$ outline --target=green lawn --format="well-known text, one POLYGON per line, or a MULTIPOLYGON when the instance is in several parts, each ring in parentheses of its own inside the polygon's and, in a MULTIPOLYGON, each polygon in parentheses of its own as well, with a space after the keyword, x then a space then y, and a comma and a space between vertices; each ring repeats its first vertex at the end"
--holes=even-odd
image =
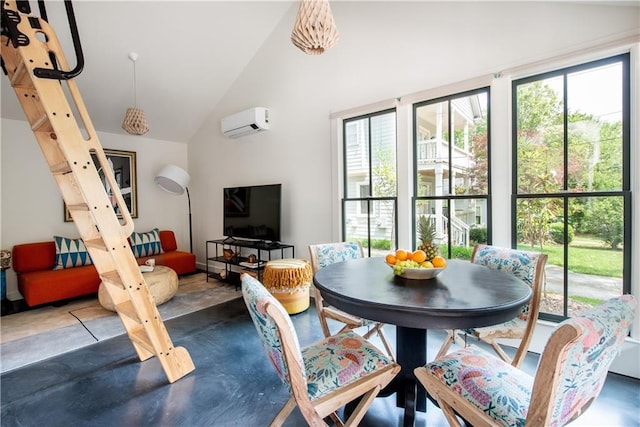
MULTIPOLYGON (((576 238, 569 246, 569 252, 568 269, 573 272, 587 274, 609 277, 622 277, 623 258, 622 251, 614 251, 603 246, 602 242, 582 236, 576 238)), ((563 266, 563 246, 552 243, 546 243, 543 248, 543 252, 548 255, 548 259, 547 264, 563 266)), ((528 250, 539 251, 539 246, 532 249, 529 245, 523 244, 518 244, 518 248, 522 250, 528 250)))

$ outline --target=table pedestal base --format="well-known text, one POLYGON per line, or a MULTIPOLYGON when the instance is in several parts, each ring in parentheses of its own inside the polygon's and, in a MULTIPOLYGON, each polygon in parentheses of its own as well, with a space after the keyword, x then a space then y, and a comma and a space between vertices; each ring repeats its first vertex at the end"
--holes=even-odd
POLYGON ((420 385, 413 372, 416 367, 424 366, 426 364, 427 346, 427 330, 397 326, 396 329, 396 356, 397 362, 401 367, 401 371, 383 391, 382 396, 396 393, 396 403, 398 407, 404 408, 404 417, 403 426, 408 427, 414 425, 415 415, 415 411, 426 412, 426 390, 420 385))

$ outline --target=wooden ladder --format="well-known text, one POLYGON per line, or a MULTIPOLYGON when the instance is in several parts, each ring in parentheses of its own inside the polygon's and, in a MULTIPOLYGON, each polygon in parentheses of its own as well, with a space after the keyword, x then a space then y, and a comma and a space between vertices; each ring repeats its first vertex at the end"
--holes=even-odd
POLYGON ((173 345, 128 242, 128 238, 134 229, 133 222, 81 97, 74 79, 61 80, 36 77, 34 68, 70 70, 55 32, 44 19, 18 11, 16 0, 3 0, 3 20, 8 16, 14 31, 2 35, 1 56, 5 70, 67 206, 95 266, 140 359, 145 360, 156 355, 168 379, 172 383, 196 369, 187 350, 173 345), (106 182, 113 192, 109 197, 97 169, 102 168, 106 182), (118 219, 114 206, 122 213, 122 220, 118 219), (97 166, 92 156, 98 160, 97 166))

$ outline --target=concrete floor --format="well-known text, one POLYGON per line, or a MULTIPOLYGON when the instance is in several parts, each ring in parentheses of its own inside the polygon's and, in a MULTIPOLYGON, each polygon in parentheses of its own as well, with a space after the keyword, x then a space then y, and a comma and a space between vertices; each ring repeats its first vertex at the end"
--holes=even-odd
MULTIPOLYGON (((166 325, 174 344, 188 348, 196 367, 195 371, 172 384, 168 383, 163 371, 155 358, 139 362, 128 339, 124 336, 113 338, 9 372, 1 376, 1 423, 3 427, 28 426, 267 426, 289 396, 267 360, 241 298, 168 321, 166 325)), ((570 425, 575 426, 640 426, 640 381, 611 373, 600 397, 585 414, 570 425)), ((402 411, 395 407, 395 395, 377 399, 360 425, 381 427, 401 425, 402 411)), ((315 311, 311 308, 305 312, 292 317, 302 346, 321 338, 321 333, 315 311)), ((418 413, 416 426, 442 426, 446 424, 439 409, 428 403, 427 413, 418 413)), ((444 335, 441 331, 429 332, 429 357, 434 357, 444 335)), ((302 426, 306 423, 295 409, 285 426, 302 426)), ((523 368, 530 372, 536 371, 537 355, 529 354, 523 368)), ((390 339, 395 340, 394 327, 387 326, 390 339)))

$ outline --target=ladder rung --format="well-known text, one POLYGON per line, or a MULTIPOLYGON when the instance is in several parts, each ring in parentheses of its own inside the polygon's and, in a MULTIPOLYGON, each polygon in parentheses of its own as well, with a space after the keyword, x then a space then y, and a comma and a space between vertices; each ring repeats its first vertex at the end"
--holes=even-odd
POLYGON ((96 238, 98 239, 93 239, 84 241, 85 245, 86 246, 105 251, 107 250, 106 246, 104 242, 101 238, 96 238))
POLYGON ((141 326, 134 329, 132 328, 129 332, 129 336, 131 340, 135 343, 139 345, 149 352, 155 354, 155 350, 152 345, 144 328, 141 326))
POLYGON ((47 115, 43 114, 33 123, 31 127, 34 132, 38 131, 47 130, 49 131, 52 130, 51 124, 47 115))
POLYGON ((64 174, 72 172, 72 171, 67 161, 63 161, 50 167, 51 172, 54 174, 64 174))
POLYGON ((23 61, 20 61, 17 66, 12 77, 11 78, 11 82, 12 86, 14 86, 18 85, 21 80, 27 75, 27 69, 23 61))
POLYGON ((138 322, 140 322, 139 318, 131 300, 128 300, 116 305, 117 310, 120 315, 126 316, 132 320, 138 322))
POLYGON ((119 274, 116 270, 113 270, 106 273, 100 275, 102 281, 108 284, 116 287, 122 290, 124 289, 124 283, 123 283, 119 274))
MULTIPOLYGON (((93 256, 94 263, 102 281, 101 288, 115 308, 140 359, 144 360, 157 355, 169 381, 173 382, 195 369, 189 353, 182 347, 174 348, 148 288, 139 272, 138 266, 125 237, 134 231, 133 221, 119 221, 108 202, 99 207, 102 193, 93 193, 103 188, 96 165, 87 158, 87 164, 75 164, 85 158, 87 148, 101 150, 101 145, 94 131, 74 80, 68 80, 66 90, 56 80, 43 80, 34 75, 33 68, 35 64, 23 58, 41 58, 45 61, 50 52, 55 52, 60 67, 67 68, 62 49, 54 33, 46 34, 43 41, 39 33, 42 29, 33 24, 20 26, 19 38, 32 39, 35 43, 14 45, 10 39, 5 40, 3 30, 2 65, 10 73, 10 81, 52 173, 86 246, 93 256), (85 123, 85 130, 80 129, 70 113, 75 108, 85 123), (79 134, 88 133, 92 140, 88 146, 79 134)), ((13 1, 3 2, 3 19, 5 10, 17 8, 13 1)), ((17 18, 27 17, 21 11, 15 11, 17 18)))
POLYGON ((80 204, 66 205, 70 212, 71 211, 80 211, 84 212, 85 211, 89 211, 89 208, 87 204, 84 203, 80 204))

